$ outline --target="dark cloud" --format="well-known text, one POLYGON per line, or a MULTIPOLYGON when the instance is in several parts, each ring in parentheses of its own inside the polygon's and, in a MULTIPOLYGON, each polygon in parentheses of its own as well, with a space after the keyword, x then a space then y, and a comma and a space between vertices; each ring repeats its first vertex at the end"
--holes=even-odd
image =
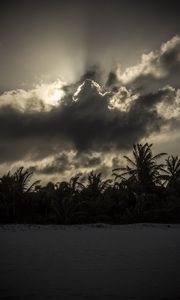
POLYGON ((119 80, 118 80, 116 72, 112 71, 110 72, 109 72, 107 80, 105 86, 106 88, 110 88, 113 92, 117 92, 119 87, 119 80))
POLYGON ((165 128, 173 132, 179 130, 180 90, 170 86, 164 86, 164 83, 172 81, 180 66, 180 37, 175 37, 163 45, 160 50, 147 55, 140 64, 128 69, 120 77, 115 69, 108 73, 103 72, 98 66, 90 67, 78 80, 71 84, 65 85, 58 81, 51 84, 42 84, 30 90, 15 90, 0 94, 0 164, 6 163, 10 165, 19 161, 28 163, 37 172, 48 176, 55 173, 64 174, 84 170, 88 172, 94 169, 108 173, 112 167, 118 164, 115 154, 130 150, 132 145, 155 134, 161 134, 161 130, 165 128), (52 96, 54 90, 59 92, 63 88, 64 94, 56 106, 50 106, 48 102, 43 102, 48 96, 48 90, 52 96), (111 162, 105 159, 109 154, 111 162))
MULTIPOLYGON (((9 106, 0 108, 0 118, 1 122, 0 135, 1 162, 7 161, 11 161, 30 157, 34 159, 41 159, 49 155, 54 155, 59 152, 72 149, 80 153, 93 152, 93 151, 106 152, 114 149, 129 149, 133 143, 139 141, 141 138, 146 137, 152 133, 160 131, 161 127, 166 122, 164 118, 158 114, 156 107, 157 103, 161 102, 165 99, 170 99, 167 101, 173 101, 174 94, 169 92, 169 89, 164 89, 157 92, 141 96, 132 102, 128 111, 122 111, 116 108, 109 110, 109 103, 112 93, 102 94, 98 85, 90 80, 86 80, 80 88, 76 102, 71 98, 66 99, 58 106, 49 111, 39 112, 21 112, 9 106)), ((96 158, 91 158, 86 164, 95 164, 96 158)))
POLYGON ((89 67, 81 77, 78 83, 79 84, 80 84, 86 80, 87 79, 89 79, 95 81, 99 83, 101 83, 103 74, 103 72, 98 65, 94 65, 90 67, 89 67))

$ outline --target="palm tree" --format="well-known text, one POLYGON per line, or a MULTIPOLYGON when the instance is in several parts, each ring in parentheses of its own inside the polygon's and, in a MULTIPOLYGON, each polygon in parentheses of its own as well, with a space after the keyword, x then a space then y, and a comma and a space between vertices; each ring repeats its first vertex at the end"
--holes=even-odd
POLYGON ((126 181, 128 176, 128 180, 130 183, 134 183, 136 184, 142 188, 146 188, 154 186, 157 184, 161 185, 161 172, 164 171, 164 164, 160 163, 161 164, 157 164, 157 160, 167 154, 165 153, 161 153, 154 156, 153 156, 151 148, 152 144, 145 143, 144 145, 140 144, 134 144, 133 147, 133 156, 134 160, 129 158, 128 156, 124 156, 128 164, 124 167, 121 167, 113 170, 113 174, 117 180, 118 177, 119 178, 126 181), (121 173, 117 175, 116 171, 121 171, 121 173))
POLYGON ((81 173, 76 175, 71 178, 70 178, 69 182, 64 181, 60 182, 58 182, 55 184, 55 188, 58 192, 68 194, 73 194, 71 195, 78 193, 82 188, 83 190, 84 186, 80 180, 80 178, 82 174, 81 173))
POLYGON ((9 218, 14 217, 15 213, 15 198, 14 183, 14 179, 10 172, 6 173, 8 174, 3 175, 0 179, 0 194, 1 204, 4 208, 6 211, 9 217, 9 218))
POLYGON ((56 214, 58 218, 58 221, 65 223, 65 224, 73 222, 74 219, 83 216, 84 213, 81 208, 81 203, 82 205, 83 200, 80 196, 80 192, 84 187, 80 180, 81 174, 77 174, 77 175, 73 177, 67 182, 65 181, 56 183, 55 186, 56 198, 55 196, 52 203, 52 207, 56 214))
POLYGON ((92 171, 88 174, 86 187, 82 190, 81 196, 84 200, 84 209, 89 217, 91 222, 98 219, 96 218, 100 219, 106 210, 107 204, 105 201, 104 193, 107 189, 109 186, 111 181, 109 179, 105 180, 102 180, 102 174, 100 173, 96 173, 92 171))
POLYGON ((39 201, 41 209, 41 212, 45 218, 46 222, 48 218, 48 216, 52 210, 53 203, 56 198, 55 185, 53 182, 49 182, 45 185, 47 186, 42 187, 39 191, 39 201))
POLYGON ((177 156, 170 155, 166 160, 166 171, 165 169, 166 174, 162 176, 165 181, 166 187, 176 187, 180 182, 180 158, 177 156))
POLYGON ((111 180, 108 179, 103 181, 102 178, 102 174, 100 173, 95 173, 92 171, 91 173, 90 171, 90 175, 89 173, 87 180, 88 178, 87 190, 94 194, 98 194, 103 192, 109 185, 111 181, 111 180))
POLYGON ((18 192, 22 195, 23 193, 27 193, 32 191, 32 190, 40 181, 38 180, 29 185, 31 178, 34 172, 28 169, 24 169, 24 167, 19 167, 21 168, 17 169, 13 175, 15 185, 18 190, 18 192))
POLYGON ((13 218, 16 216, 16 212, 17 204, 19 204, 19 206, 23 206, 22 200, 24 199, 24 195, 27 194, 32 191, 32 190, 35 186, 35 185, 39 183, 39 180, 34 182, 33 183, 29 185, 33 173, 31 170, 27 169, 24 170, 24 167, 21 167, 18 169, 13 173, 12 174, 9 172, 5 175, 0 178, 0 188, 1 194, 3 194, 6 200, 4 200, 8 203, 9 213, 13 218))

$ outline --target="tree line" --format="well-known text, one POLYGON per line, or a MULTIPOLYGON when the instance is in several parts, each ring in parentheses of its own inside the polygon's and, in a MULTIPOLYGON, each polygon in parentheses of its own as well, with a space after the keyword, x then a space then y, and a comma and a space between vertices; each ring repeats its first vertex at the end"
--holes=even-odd
POLYGON ((0 223, 26 223, 57 224, 107 223, 116 224, 135 222, 180 222, 180 158, 177 156, 169 156, 165 153, 161 153, 153 156, 152 149, 152 144, 144 143, 146 144, 134 144, 132 151, 132 159, 127 156, 123 156, 126 162, 125 166, 112 170, 112 179, 103 180, 102 173, 90 172, 86 177, 86 183, 82 179, 84 174, 79 174, 73 177, 69 181, 65 181, 54 183, 50 182, 45 186, 41 186, 39 180, 30 184, 33 173, 31 170, 21 167, 13 173, 9 172, 0 178, 0 223))

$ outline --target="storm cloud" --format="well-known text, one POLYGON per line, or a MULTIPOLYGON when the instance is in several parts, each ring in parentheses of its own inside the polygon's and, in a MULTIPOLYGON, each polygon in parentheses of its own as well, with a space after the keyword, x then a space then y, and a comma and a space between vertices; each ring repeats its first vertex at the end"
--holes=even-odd
POLYGON ((37 155, 47 155, 47 151, 54 153, 54 151, 71 148, 81 152, 90 151, 108 151, 111 149, 128 149, 133 143, 155 131, 159 131, 166 119, 159 115, 156 109, 156 104, 162 102, 169 92, 168 89, 161 90, 156 93, 144 96, 140 96, 132 102, 128 110, 126 111, 110 107, 110 101, 113 96, 117 96, 110 93, 101 93, 97 84, 90 80, 86 80, 82 85, 79 92, 76 96, 76 101, 64 98, 60 105, 51 109, 50 111, 36 112, 20 111, 10 106, 4 106, 0 109, 1 129, 0 127, 1 149, 1 160, 7 160, 9 155, 11 160, 16 159, 24 154, 24 157, 33 152, 37 155))
POLYGON ((29 164, 36 173, 49 175, 55 173, 61 174, 84 170, 88 171, 94 168, 98 170, 109 168, 114 165, 118 153, 131 149, 133 143, 149 138, 153 135, 160 135, 165 127, 167 132, 179 131, 180 103, 180 91, 178 87, 178 81, 174 86, 166 85, 166 81, 173 81, 173 73, 177 73, 180 67, 180 38, 177 36, 162 45, 160 50, 143 57, 141 63, 135 67, 129 68, 121 75, 111 70, 104 74, 100 67, 94 66, 90 68, 75 82, 68 84, 59 80, 49 84, 42 83, 28 90, 19 89, 5 92, 0 95, 0 163, 11 165, 24 162, 29 164), (107 156, 111 154, 109 166, 107 156), (102 78, 106 78, 103 83, 102 78))

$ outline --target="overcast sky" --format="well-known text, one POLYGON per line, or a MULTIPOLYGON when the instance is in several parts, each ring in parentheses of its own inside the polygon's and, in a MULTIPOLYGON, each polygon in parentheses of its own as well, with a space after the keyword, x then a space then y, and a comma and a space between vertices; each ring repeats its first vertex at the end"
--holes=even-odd
POLYGON ((0 169, 1 173, 21 165, 33 168, 36 174, 44 180, 67 178, 77 172, 90 172, 93 168, 106 174, 120 163, 122 154, 129 151, 134 143, 146 141, 154 142, 154 151, 165 151, 175 154, 180 154, 179 136, 180 106, 180 27, 179 16, 180 6, 179 1, 84 1, 78 0, 54 1, 20 1, 1 1, 0 8, 0 151, 0 169))

